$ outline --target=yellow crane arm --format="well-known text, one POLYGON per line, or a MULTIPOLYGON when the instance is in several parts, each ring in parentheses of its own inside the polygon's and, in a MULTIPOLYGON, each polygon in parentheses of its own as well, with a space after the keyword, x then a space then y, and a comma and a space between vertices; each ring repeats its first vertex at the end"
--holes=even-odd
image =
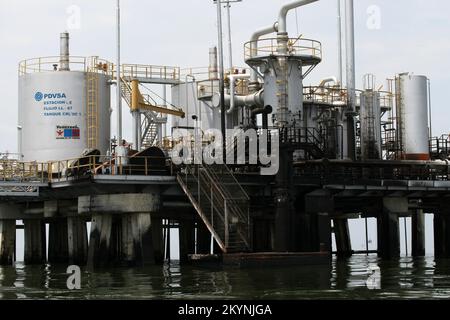
POLYGON ((181 110, 169 109, 165 107, 152 105, 146 102, 139 89, 139 80, 132 80, 131 83, 131 107, 130 105, 132 111, 141 110, 146 110, 153 111, 159 113, 172 115, 183 118, 185 117, 185 113, 181 110))

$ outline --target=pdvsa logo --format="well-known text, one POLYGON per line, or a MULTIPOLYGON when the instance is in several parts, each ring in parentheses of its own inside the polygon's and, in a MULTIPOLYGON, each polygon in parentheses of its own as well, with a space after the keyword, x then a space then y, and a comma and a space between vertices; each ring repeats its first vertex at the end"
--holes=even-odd
POLYGON ((35 100, 38 102, 42 101, 44 97, 43 93, 41 92, 37 92, 35 95, 35 100))
POLYGON ((35 95, 35 99, 38 103, 39 102, 43 100, 49 100, 62 99, 66 99, 67 97, 65 93, 47 93, 37 92, 35 95))

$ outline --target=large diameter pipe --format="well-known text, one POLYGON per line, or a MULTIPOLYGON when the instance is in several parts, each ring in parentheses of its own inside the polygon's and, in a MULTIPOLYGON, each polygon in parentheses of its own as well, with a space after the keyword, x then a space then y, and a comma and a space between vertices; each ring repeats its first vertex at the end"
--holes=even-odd
POLYGON ((121 16, 120 9, 120 0, 117 0, 116 11, 117 28, 116 32, 117 42, 116 71, 117 75, 117 88, 116 92, 117 108, 117 144, 119 147, 123 145, 122 138, 122 108, 121 85, 121 49, 120 42, 121 44, 120 20, 121 16))
POLYGON ((70 39, 68 31, 60 34, 60 71, 70 71, 70 62, 69 43, 70 39))
MULTIPOLYGON (((250 107, 254 107, 256 108, 264 106, 264 89, 259 91, 245 96, 234 96, 234 103, 235 107, 241 107, 245 106, 250 107)), ((217 108, 220 104, 220 93, 215 93, 212 98, 212 106, 217 108)), ((224 98, 226 107, 231 105, 231 95, 225 93, 224 98)))
POLYGON ((355 160, 356 158, 356 126, 354 116, 356 110, 355 71, 355 53, 354 30, 354 5, 353 0, 346 0, 346 41, 347 63, 347 67, 346 71, 347 75, 347 145, 348 158, 355 160))
POLYGON ((250 75, 246 74, 238 74, 234 75, 229 75, 230 89, 230 93, 231 99, 230 104, 230 108, 227 112, 227 114, 231 114, 234 111, 235 107, 235 81, 239 79, 249 79, 250 77, 250 75))
MULTIPOLYGON (((276 23, 272 25, 261 29, 254 32, 252 36, 251 35, 250 50, 250 56, 255 58, 258 54, 258 42, 261 37, 278 31, 278 23, 276 23)), ((254 83, 258 82, 258 76, 257 71, 252 68, 251 72, 250 83, 254 83)))
POLYGON ((346 71, 347 77, 348 103, 349 112, 354 112, 356 108, 355 107, 355 101, 356 97, 355 88, 355 52, 354 29, 354 5, 353 0, 346 0, 346 41, 347 63, 347 67, 346 71))
POLYGON ((338 9, 337 17, 337 21, 338 27, 337 25, 338 33, 338 66, 339 82, 342 87, 343 79, 343 70, 342 59, 343 55, 342 48, 342 27, 341 4, 341 0, 337 0, 337 11, 338 9))
POLYGON ((311 3, 319 1, 320 0, 299 0, 301 1, 296 1, 286 5, 281 8, 279 13, 278 22, 278 33, 287 33, 287 15, 290 10, 303 6, 307 5, 311 3))
POLYGON ((217 80, 219 77, 218 68, 218 64, 217 47, 212 47, 214 48, 210 48, 209 53, 209 80, 217 80))

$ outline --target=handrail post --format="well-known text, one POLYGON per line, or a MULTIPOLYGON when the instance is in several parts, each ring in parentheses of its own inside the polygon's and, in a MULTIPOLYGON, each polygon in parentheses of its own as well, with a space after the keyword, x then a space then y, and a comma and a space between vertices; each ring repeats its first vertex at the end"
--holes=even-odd
POLYGON ((229 227, 228 214, 227 201, 228 200, 224 199, 224 210, 225 218, 224 216, 225 226, 225 246, 228 247, 229 243, 229 227))

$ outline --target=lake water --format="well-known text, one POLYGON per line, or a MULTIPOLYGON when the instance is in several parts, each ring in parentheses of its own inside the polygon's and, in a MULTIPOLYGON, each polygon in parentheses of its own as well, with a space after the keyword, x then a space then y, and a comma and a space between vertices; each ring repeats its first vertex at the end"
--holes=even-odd
POLYGON ((67 279, 66 266, 28 266, 18 263, 13 267, 0 267, 0 299, 193 299, 394 299, 450 299, 450 260, 435 261, 433 257, 416 259, 405 257, 395 261, 380 261, 376 255, 356 255, 349 259, 343 260, 333 259, 329 266, 304 266, 258 269, 206 269, 182 266, 176 263, 146 268, 112 268, 94 272, 82 271, 81 290, 73 291, 68 290, 66 284, 67 279), (380 267, 379 290, 371 290, 366 286, 368 266, 376 266, 380 267))

